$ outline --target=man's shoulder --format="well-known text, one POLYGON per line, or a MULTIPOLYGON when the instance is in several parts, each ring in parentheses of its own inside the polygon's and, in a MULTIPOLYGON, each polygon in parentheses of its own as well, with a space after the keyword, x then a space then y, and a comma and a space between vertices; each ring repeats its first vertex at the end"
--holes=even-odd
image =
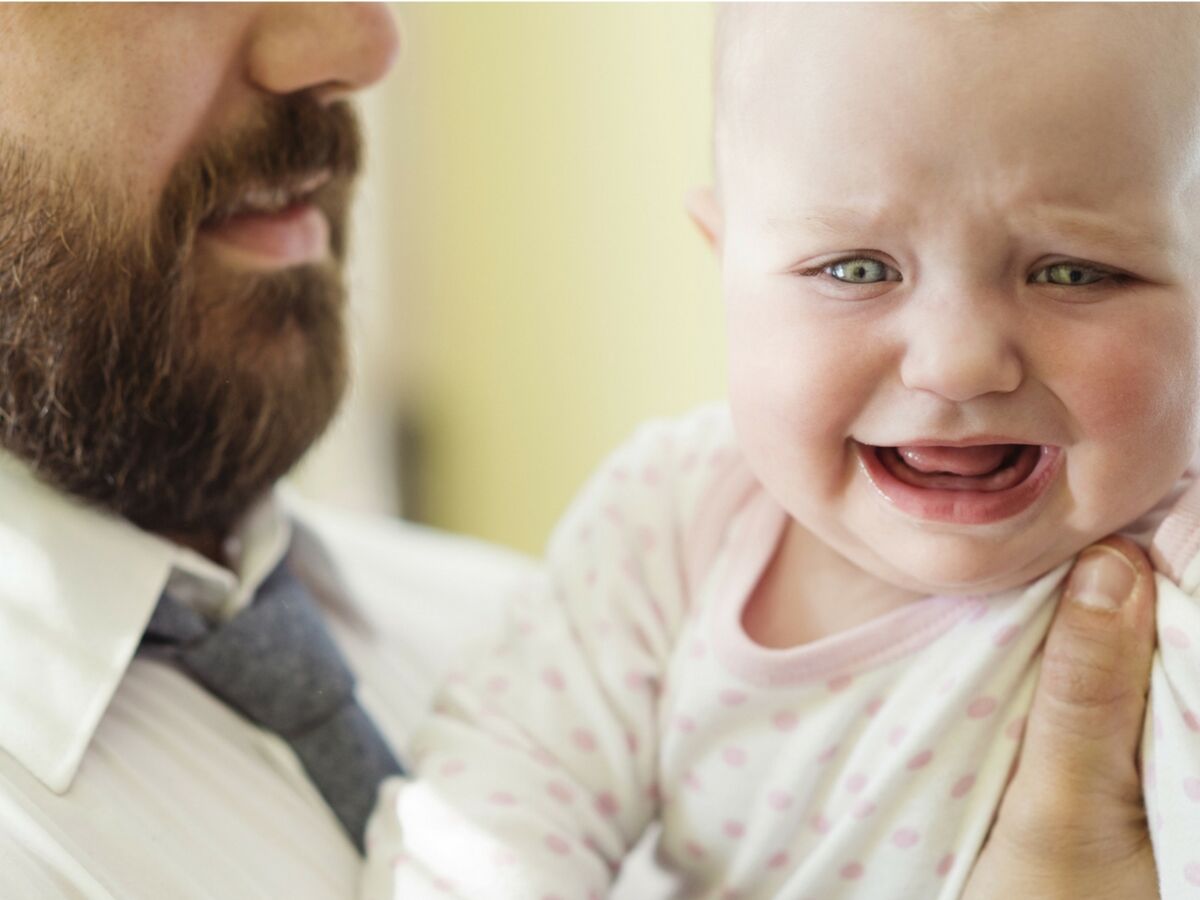
POLYGON ((512 591, 535 570, 533 561, 517 552, 471 538, 447 533, 384 515, 349 512, 309 500, 290 490, 282 491, 283 504, 295 525, 294 551, 317 559, 317 578, 327 575, 337 580, 336 589, 324 593, 343 596, 351 608, 340 611, 365 619, 373 631, 410 633, 419 622, 437 623, 440 628, 497 622, 512 591))

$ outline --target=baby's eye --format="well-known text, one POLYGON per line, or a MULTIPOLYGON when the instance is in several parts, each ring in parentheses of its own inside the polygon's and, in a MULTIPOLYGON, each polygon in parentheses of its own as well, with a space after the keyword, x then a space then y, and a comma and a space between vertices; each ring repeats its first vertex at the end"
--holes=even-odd
POLYGON ((824 267, 823 271, 836 280, 852 284, 870 284, 892 280, 899 280, 898 274, 888 266, 877 260, 869 258, 854 258, 835 262, 824 267), (890 278, 888 273, 894 273, 896 277, 890 278))
POLYGON ((1031 282, 1065 286, 1086 286, 1112 277, 1114 273, 1096 267, 1075 263, 1057 263, 1043 268, 1034 274, 1031 282))

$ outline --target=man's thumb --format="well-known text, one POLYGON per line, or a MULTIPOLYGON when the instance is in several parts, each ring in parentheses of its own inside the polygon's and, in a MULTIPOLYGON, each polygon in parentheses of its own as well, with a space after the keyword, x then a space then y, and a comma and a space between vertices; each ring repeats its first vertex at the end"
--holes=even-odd
POLYGON ((1142 729, 1151 662, 1154 650, 1154 579, 1145 554, 1128 538, 1110 537, 1084 550, 1068 577, 1064 594, 1046 642, 1042 668, 1027 727, 1022 759, 1036 762, 1036 770, 1018 773, 1042 785, 1050 796, 1062 802, 1064 789, 1077 803, 1089 796, 1140 795, 1136 759, 1142 729))

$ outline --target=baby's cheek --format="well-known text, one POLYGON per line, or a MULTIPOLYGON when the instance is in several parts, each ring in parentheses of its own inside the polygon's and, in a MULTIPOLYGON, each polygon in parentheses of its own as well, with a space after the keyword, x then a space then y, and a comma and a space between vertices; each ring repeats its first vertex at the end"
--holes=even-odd
POLYGON ((1078 442, 1072 451, 1073 493, 1089 515, 1113 527, 1149 508, 1170 488, 1193 455, 1197 444, 1197 406, 1198 384, 1194 338, 1177 327, 1146 328, 1142 327, 1087 345, 1085 356, 1062 368, 1055 393, 1067 407, 1078 442))
POLYGON ((1175 316, 1158 321, 1148 318, 1124 328, 1107 330, 1080 348, 1082 352, 1059 370, 1066 389, 1056 392, 1068 405, 1072 417, 1083 432, 1084 439, 1139 443, 1155 436, 1194 436, 1198 393, 1198 343, 1195 322, 1175 316))

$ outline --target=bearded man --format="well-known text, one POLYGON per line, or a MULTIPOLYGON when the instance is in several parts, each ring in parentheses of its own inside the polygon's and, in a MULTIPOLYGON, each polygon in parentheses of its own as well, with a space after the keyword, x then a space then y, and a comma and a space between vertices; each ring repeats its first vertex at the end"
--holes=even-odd
MULTIPOLYGON (((359 136, 346 98, 384 75, 397 52, 397 32, 382 5, 177 5, 0 6, 0 896, 17 899, 345 898, 356 892, 378 787, 403 772, 402 750, 441 673, 467 640, 497 625, 497 606, 463 605, 465 589, 496 599, 525 568, 506 555, 388 523, 351 521, 285 504, 273 486, 326 427, 345 385, 342 268, 349 187, 360 163, 359 136)), ((1075 575, 1096 595, 1109 589, 1124 613, 1067 604, 1052 632, 1022 759, 974 885, 973 900, 1024 895, 1069 897, 1076 880, 1143 857, 1145 833, 1132 757, 1152 642, 1153 587, 1144 557, 1116 542, 1139 574, 1132 587, 1116 552, 1086 554, 1075 575)), ((374 856, 367 884, 385 882, 389 860, 374 856)), ((634 882, 628 896, 648 897, 648 882, 634 882)), ((1126 897, 1120 877, 1104 878, 1116 896, 1126 897)))
POLYGON ((388 525, 345 524, 325 513, 310 525, 272 489, 330 422, 347 381, 342 274, 350 190, 362 153, 350 97, 389 70, 399 45, 385 6, 129 5, 0 7, 0 896, 7 898, 345 898, 355 890, 369 813, 381 780, 402 770, 398 756, 437 675, 462 640, 487 625, 489 607, 454 605, 468 586, 484 595, 509 573, 509 558, 388 525))

